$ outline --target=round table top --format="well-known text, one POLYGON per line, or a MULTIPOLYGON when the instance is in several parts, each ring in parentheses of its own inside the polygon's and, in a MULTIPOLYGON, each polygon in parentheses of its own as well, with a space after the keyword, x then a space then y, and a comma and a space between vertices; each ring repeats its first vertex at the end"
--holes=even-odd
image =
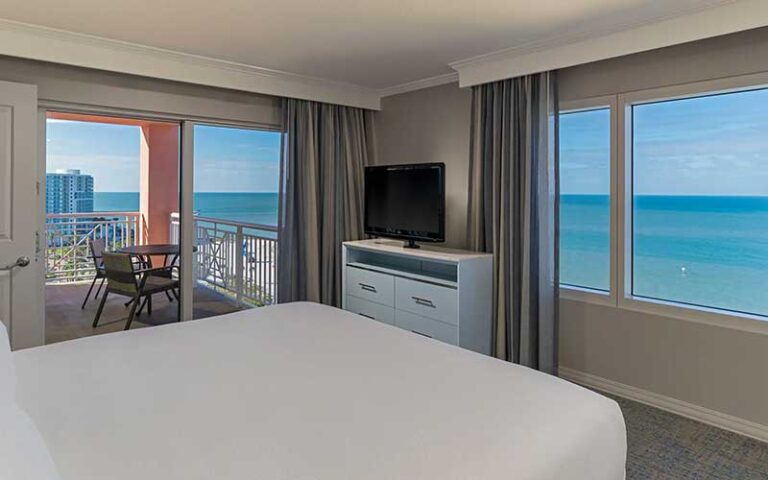
POLYGON ((134 255, 178 255, 180 252, 178 244, 149 244, 145 245, 138 245, 123 247, 117 251, 121 253, 126 253, 134 255))

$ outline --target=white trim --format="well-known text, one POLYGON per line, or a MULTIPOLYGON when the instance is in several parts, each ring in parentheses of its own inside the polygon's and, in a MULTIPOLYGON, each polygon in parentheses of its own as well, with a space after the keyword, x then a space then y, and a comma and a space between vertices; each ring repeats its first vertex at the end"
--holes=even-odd
POLYGON ((459 75, 456 71, 405 83, 381 89, 379 92, 380 97, 386 97, 423 89, 447 84, 456 83, 459 81, 459 75))
POLYGON ((271 69, 147 46, 18 22, 0 19, 0 54, 56 63, 210 86, 284 97, 297 98, 378 110, 380 106, 380 98, 377 90, 356 85, 289 73, 271 69))
POLYGON ((591 388, 644 404, 719 428, 740 434, 764 442, 768 442, 768 426, 723 413, 687 402, 590 374, 565 367, 559 367, 559 377, 569 381, 591 388))
POLYGON ((616 142, 614 141, 617 118, 616 111, 616 97, 611 95, 561 102, 560 107, 560 114, 603 109, 610 109, 610 124, 608 133, 610 137, 610 157, 609 164, 610 186, 609 190, 610 204, 610 221, 609 232, 610 236, 609 253, 610 258, 609 273, 609 292, 583 287, 560 284, 560 298, 601 305, 615 306, 617 301, 617 268, 616 261, 617 243, 615 234, 617 226, 617 207, 615 202, 617 185, 616 174, 617 155, 616 142))
POLYGON ((566 300, 576 301, 584 303, 594 304, 608 306, 615 306, 615 300, 610 292, 564 284, 560 284, 559 289, 559 298, 566 300))
POLYGON ((524 45, 458 61, 450 64, 459 74, 461 87, 470 86, 528 74, 573 66, 727 34, 757 28, 768 25, 768 3, 763 0, 720 0, 719 2, 683 12, 679 11, 670 15, 641 23, 618 25, 608 30, 575 36, 560 37, 549 41, 524 45))
POLYGON ((181 283, 180 316, 183 321, 193 320, 194 294, 194 287, 196 282, 194 268, 194 250, 195 246, 194 213, 194 123, 190 121, 182 121, 180 129, 180 150, 179 154, 180 162, 180 245, 181 253, 180 257, 181 283))

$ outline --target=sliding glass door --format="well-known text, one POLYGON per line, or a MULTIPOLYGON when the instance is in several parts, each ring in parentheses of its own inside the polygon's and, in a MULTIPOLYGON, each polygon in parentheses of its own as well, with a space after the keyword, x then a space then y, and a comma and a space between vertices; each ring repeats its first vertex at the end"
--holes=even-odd
POLYGON ((192 269, 194 278, 192 318, 201 318, 273 303, 276 297, 276 276, 278 193, 280 161, 281 133, 274 131, 215 125, 195 124, 192 128, 193 140, 193 188, 192 203, 194 227, 192 236, 193 250, 192 269))

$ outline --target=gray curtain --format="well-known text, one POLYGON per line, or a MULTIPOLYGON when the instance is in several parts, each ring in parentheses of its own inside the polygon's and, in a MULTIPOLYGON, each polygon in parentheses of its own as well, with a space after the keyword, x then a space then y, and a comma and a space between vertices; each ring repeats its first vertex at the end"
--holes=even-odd
POLYGON ((553 374, 557 374, 558 268, 557 248, 558 242, 558 161, 557 140, 558 133, 556 73, 548 72, 477 86, 472 91, 472 108, 468 226, 468 243, 471 249, 494 253, 493 283, 494 353, 497 357, 553 374))
POLYGON ((373 162, 375 144, 372 112, 363 109, 285 98, 283 105, 283 122, 284 132, 279 221, 278 273, 278 302, 308 300, 336 306, 341 305, 341 241, 361 239, 363 235, 363 166, 373 162))

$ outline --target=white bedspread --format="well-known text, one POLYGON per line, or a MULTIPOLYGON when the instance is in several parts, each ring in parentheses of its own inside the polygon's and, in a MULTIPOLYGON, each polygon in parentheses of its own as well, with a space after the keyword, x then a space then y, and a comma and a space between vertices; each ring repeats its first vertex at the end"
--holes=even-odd
POLYGON ((339 310, 308 303, 296 303, 252 310, 198 321, 88 338, 15 353, 19 401, 39 427, 64 480, 423 480, 546 480, 622 480, 626 450, 624 421, 616 402, 556 378, 441 343, 339 310))

